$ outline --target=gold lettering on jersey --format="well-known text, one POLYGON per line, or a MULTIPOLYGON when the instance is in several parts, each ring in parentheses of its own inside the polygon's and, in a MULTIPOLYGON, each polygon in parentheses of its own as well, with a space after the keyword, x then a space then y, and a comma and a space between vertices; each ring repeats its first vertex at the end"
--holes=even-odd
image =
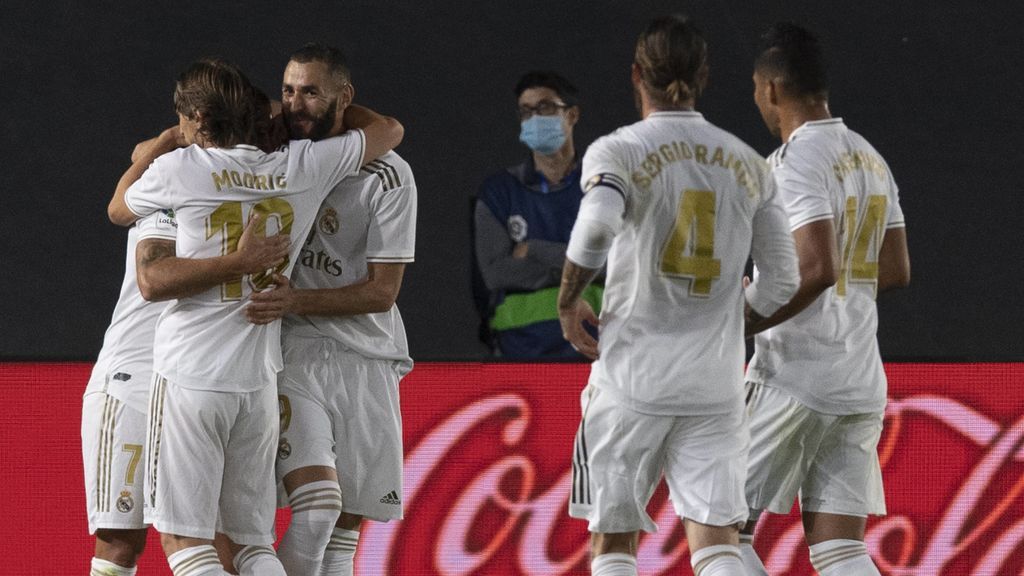
POLYGON ((286 180, 284 175, 280 175, 247 173, 241 173, 225 169, 219 173, 213 172, 211 174, 215 188, 219 191, 226 187, 244 188, 269 191, 286 188, 286 180))
POLYGON ((695 157, 696 161, 702 164, 708 164, 706 156, 707 152, 707 146, 698 143, 695 147, 695 157))
POLYGON ((652 182, 665 168, 674 163, 689 160, 708 166, 717 166, 732 172, 737 183, 748 191, 748 196, 752 198, 759 194, 759 180, 752 178, 745 163, 730 151, 719 146, 711 150, 705 145, 696 143, 692 146, 685 142, 676 141, 669 144, 660 145, 655 152, 648 153, 640 165, 640 169, 631 173, 632 182, 640 189, 648 189, 652 182))
POLYGON ((833 165, 833 170, 838 180, 842 183, 847 175, 855 171, 860 170, 873 173, 877 176, 885 178, 888 174, 888 170, 883 160, 876 155, 871 153, 857 150, 859 151, 848 152, 841 155, 838 162, 833 165))
POLYGON ((716 147, 715 151, 709 164, 715 165, 716 164, 721 167, 725 168, 726 166, 724 159, 724 150, 720 147, 716 147))

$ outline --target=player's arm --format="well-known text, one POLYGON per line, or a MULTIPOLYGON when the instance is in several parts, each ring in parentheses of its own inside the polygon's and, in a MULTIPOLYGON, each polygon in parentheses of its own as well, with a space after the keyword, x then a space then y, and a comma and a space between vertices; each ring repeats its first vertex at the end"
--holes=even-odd
POLYGON ((277 266, 287 257, 289 248, 289 236, 280 234, 268 237, 255 232, 260 216, 252 217, 240 237, 237 250, 222 256, 198 259, 176 257, 176 241, 163 238, 146 238, 140 241, 136 250, 137 281, 143 298, 149 301, 161 301, 191 296, 247 274, 258 273, 277 266))
POLYGON ((364 165, 395 148, 401 143, 404 135, 404 126, 394 118, 381 115, 366 107, 351 103, 344 111, 343 123, 346 129, 356 128, 362 130, 365 138, 365 147, 361 165, 364 165))
POLYGON ((246 308, 246 316, 253 324, 266 324, 289 314, 307 316, 347 316, 372 313, 386 312, 394 305, 399 293, 406 264, 369 262, 367 276, 363 281, 337 288, 319 289, 293 289, 288 278, 278 274, 274 280, 276 287, 272 290, 252 294, 250 303, 246 308))
POLYGON ((132 155, 132 164, 118 181, 112 198, 108 206, 108 218, 115 224, 123 226, 129 226, 137 220, 139 216, 130 210, 124 200, 125 194, 129 187, 139 179, 154 160, 164 154, 185 145, 180 130, 177 126, 167 129, 154 139, 147 140, 137 145, 132 155))
POLYGON ((906 231, 904 226, 886 229, 878 258, 878 294, 896 288, 904 288, 909 285, 911 277, 910 262, 907 242, 906 231))
POLYGON ((595 360, 598 356, 598 342, 584 327, 584 322, 594 326, 598 326, 598 319, 589 304, 582 299, 583 292, 598 274, 603 266, 615 236, 621 227, 625 204, 621 191, 607 186, 597 186, 586 193, 581 203, 580 211, 574 225, 567 250, 558 297, 558 312, 564 338, 570 342, 575 349, 588 358, 595 360))
MULTIPOLYGON (((837 282, 840 268, 840 261, 833 220, 829 218, 812 222, 794 230, 792 236, 799 268, 799 286, 789 301, 770 314, 754 311, 748 303, 746 310, 745 336, 749 337, 759 332, 781 323, 797 314, 809 305, 821 294, 837 282)), ((762 256, 758 262, 759 271, 777 263, 772 256, 762 256)))

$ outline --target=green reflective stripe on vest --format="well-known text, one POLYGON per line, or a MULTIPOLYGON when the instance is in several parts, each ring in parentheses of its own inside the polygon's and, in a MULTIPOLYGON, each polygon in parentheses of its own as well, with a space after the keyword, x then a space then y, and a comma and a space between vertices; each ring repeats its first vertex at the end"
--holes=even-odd
MULTIPOLYGON (((533 292, 508 294, 502 303, 496 309, 489 326, 495 330, 507 330, 530 325, 538 322, 558 319, 557 305, 558 287, 550 287, 533 292)), ((582 299, 588 302, 597 314, 599 314, 603 292, 603 286, 590 285, 583 292, 582 299)))

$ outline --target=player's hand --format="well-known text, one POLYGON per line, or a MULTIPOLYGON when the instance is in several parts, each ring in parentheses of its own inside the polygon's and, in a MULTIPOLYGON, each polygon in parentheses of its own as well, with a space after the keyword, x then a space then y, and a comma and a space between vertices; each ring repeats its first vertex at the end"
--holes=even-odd
POLYGON ((260 325, 269 323, 281 318, 291 310, 294 299, 294 291, 291 287, 288 278, 280 274, 275 274, 273 278, 276 287, 262 292, 254 292, 250 297, 250 302, 245 309, 246 316, 251 323, 260 325))
POLYGON ((566 309, 559 308, 559 318, 564 338, 569 341, 573 348, 589 359, 594 360, 598 359, 598 341, 584 328, 584 322, 597 328, 599 321, 590 304, 583 300, 578 300, 574 308, 566 309))
POLYGON ((243 274, 250 274, 262 272, 272 269, 285 261, 288 256, 290 241, 289 235, 279 233, 269 237, 257 232, 258 225, 261 221, 261 215, 253 214, 250 218, 239 240, 236 253, 239 260, 239 265, 243 274))

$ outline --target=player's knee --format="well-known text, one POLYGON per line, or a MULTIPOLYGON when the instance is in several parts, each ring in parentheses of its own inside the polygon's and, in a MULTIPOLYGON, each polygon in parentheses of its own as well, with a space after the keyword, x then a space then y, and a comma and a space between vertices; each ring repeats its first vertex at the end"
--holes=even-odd
POLYGON ((122 566, 134 566, 144 550, 147 529, 130 530, 108 529, 98 529, 96 533, 96 540, 95 557, 109 561, 122 566))
POLYGON ((363 516, 345 512, 341 512, 335 525, 335 527, 345 530, 359 531, 363 520, 363 516))
POLYGON ((615 533, 600 533, 596 532, 591 534, 591 554, 593 558, 604 554, 615 554, 619 553, 635 555, 638 547, 638 532, 615 533))

